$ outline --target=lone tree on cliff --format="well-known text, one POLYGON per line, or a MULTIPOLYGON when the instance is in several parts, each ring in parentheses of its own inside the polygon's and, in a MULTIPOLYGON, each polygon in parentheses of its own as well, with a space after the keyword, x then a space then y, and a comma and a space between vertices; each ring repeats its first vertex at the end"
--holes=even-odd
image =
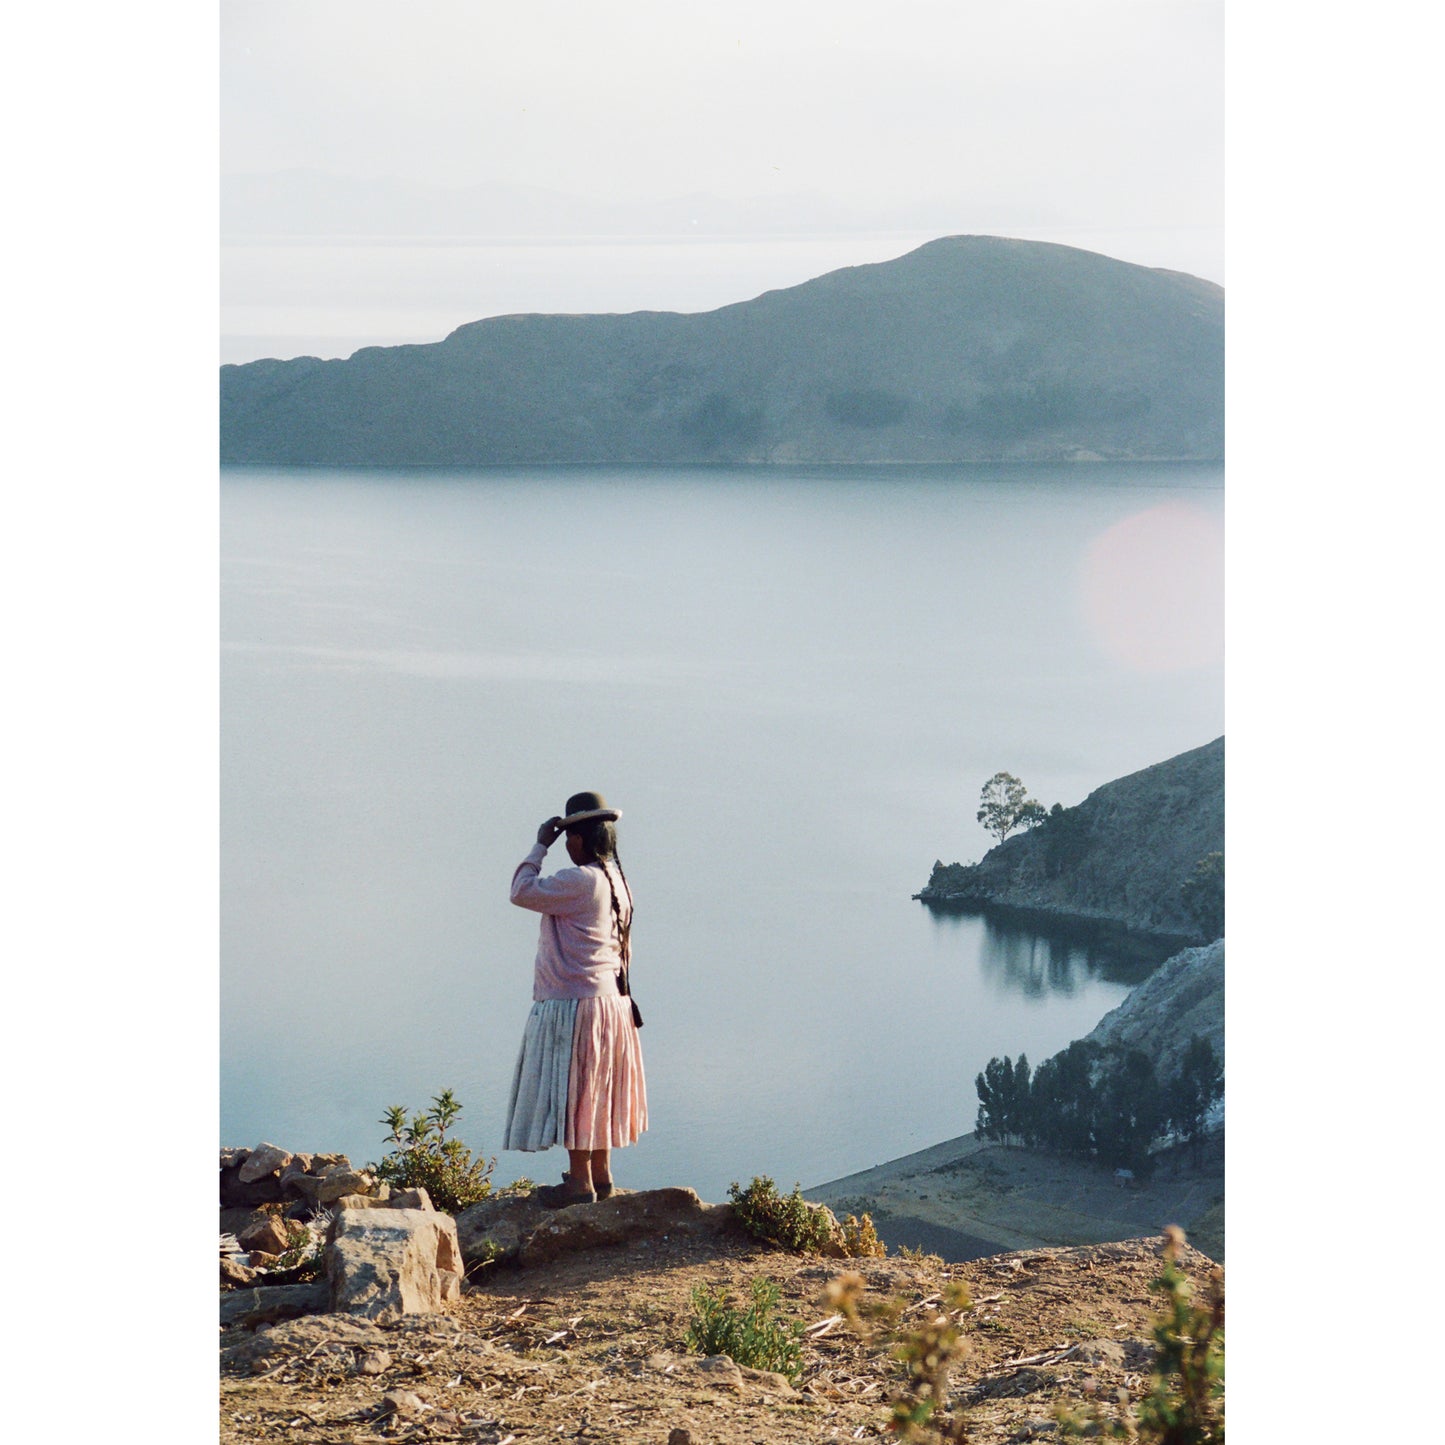
POLYGON ((1043 805, 1028 796, 1024 784, 1012 774, 1001 771, 988 780, 982 788, 977 821, 1001 843, 1017 828, 1028 828, 1045 820, 1048 815, 1043 805))

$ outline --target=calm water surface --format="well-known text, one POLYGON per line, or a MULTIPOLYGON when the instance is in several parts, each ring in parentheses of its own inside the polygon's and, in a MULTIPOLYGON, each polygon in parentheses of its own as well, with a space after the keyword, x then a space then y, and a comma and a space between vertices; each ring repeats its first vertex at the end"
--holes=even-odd
MULTIPOLYGON (((1137 977, 1090 950, 967 918, 935 917, 912 899, 934 861, 979 858, 990 842, 973 818, 982 781, 1001 768, 1019 774, 1042 802, 1073 804, 1101 783, 1210 740, 1223 731, 1219 542, 1223 469, 1197 466, 815 471, 556 469, 475 472, 228 469, 222 479, 222 1142, 380 1154, 382 1109, 452 1087, 464 1103, 461 1136, 477 1151, 496 1152, 529 992, 537 919, 507 903, 507 882, 538 827, 575 790, 597 787, 622 809, 621 851, 637 900, 633 982, 642 1008, 653 1129, 617 1166, 627 1186, 689 1183, 711 1199, 758 1173, 816 1184, 969 1130, 976 1110, 972 1079, 992 1054, 1026 1052, 1035 1063, 1090 1029, 1137 977)), ((557 1175, 564 1155, 500 1155, 497 1178, 557 1175)))

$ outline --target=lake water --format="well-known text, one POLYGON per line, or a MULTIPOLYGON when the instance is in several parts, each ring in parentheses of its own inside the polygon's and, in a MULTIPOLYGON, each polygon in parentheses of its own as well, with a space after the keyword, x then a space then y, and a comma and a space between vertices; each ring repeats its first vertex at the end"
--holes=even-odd
MULTIPOLYGON (((633 983, 644 1014, 652 1130, 617 1162, 624 1186, 691 1185, 712 1200, 758 1173, 814 1185, 970 1130, 977 1107, 972 1078, 993 1054, 1026 1052, 1035 1063, 1088 1031, 1138 977, 1093 950, 968 918, 936 917, 912 899, 934 862, 979 858, 991 842, 973 819, 982 782, 1001 768, 1019 775, 1042 802, 1073 804, 1102 783, 1208 741, 1222 732, 1222 467, 1132 466, 796 470, 586 468, 472 472, 227 468, 221 483, 222 1141, 380 1156, 382 1108, 453 1088, 464 1104, 460 1135, 476 1151, 497 1153, 512 1066, 529 1002, 537 919, 506 901, 512 869, 570 792, 595 787, 623 810, 620 851, 637 899, 633 983)), ((500 1154, 496 1178, 557 1176, 566 1156, 500 1154)))

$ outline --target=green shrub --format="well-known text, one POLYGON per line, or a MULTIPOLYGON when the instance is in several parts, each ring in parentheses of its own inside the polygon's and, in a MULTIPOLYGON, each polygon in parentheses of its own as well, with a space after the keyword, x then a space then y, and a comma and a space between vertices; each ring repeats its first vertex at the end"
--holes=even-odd
POLYGON ((287 1273, 298 1283, 319 1279, 324 1271, 325 1225, 330 1219, 323 1213, 319 1227, 315 1230, 297 1221, 288 1221, 285 1225, 289 1240, 287 1247, 277 1258, 269 1273, 287 1273))
POLYGON ((741 1310, 732 1307, 727 1290, 711 1290, 701 1285, 691 1293, 695 1313, 685 1335, 688 1347, 704 1355, 727 1355, 740 1365, 780 1373, 795 1382, 801 1371, 801 1324, 786 1324, 771 1317, 780 1297, 779 1286, 766 1278, 756 1278, 751 1284, 751 1306, 741 1310))
POLYGON ((729 1186, 729 1197, 739 1223, 755 1238, 797 1253, 820 1253, 836 1257, 881 1256, 886 1252, 875 1231, 871 1217, 865 1213, 860 1220, 850 1215, 841 1224, 825 1206, 806 1202, 797 1183, 789 1197, 780 1196, 771 1177, 755 1177, 745 1190, 735 1181, 729 1186))
POLYGON ((408 1108, 398 1105, 389 1107, 382 1121, 390 1127, 385 1142, 397 1145, 380 1163, 367 1166, 379 1180, 399 1189, 424 1188, 437 1209, 454 1214, 491 1194, 490 1176, 496 1161, 477 1159, 459 1140, 446 1137, 447 1129, 454 1123, 462 1107, 449 1088, 433 1098, 432 1109, 414 1114, 408 1123, 408 1108))
POLYGON ((1058 1417, 1064 1434, 1140 1441, 1147 1445, 1225 1445, 1225 1360, 1223 1271, 1216 1266, 1211 1275, 1211 1297, 1206 1307, 1193 1304, 1190 1282, 1177 1261, 1185 1239, 1183 1231, 1172 1225, 1164 1233, 1164 1268, 1152 1284, 1166 1296, 1166 1312, 1154 1324, 1155 1356, 1149 1387, 1136 1406, 1124 1394, 1117 1414, 1111 1419, 1097 1406, 1085 1415, 1061 1409, 1058 1417))

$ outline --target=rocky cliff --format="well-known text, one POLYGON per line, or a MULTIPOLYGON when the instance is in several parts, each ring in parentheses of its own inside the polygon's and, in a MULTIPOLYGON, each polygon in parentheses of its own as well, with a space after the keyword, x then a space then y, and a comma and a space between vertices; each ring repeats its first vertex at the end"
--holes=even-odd
POLYGON ((362 349, 346 360, 269 360, 221 368, 221 460, 243 463, 460 466, 545 463, 852 463, 1133 459, 1218 459, 1223 456, 1224 293, 1213 283, 1060 245, 976 236, 942 238, 890 262, 849 268, 703 314, 513 315, 466 324, 437 344, 362 349))
POLYGON ((1225 1059, 1225 942, 1222 938, 1206 946, 1184 950, 1171 958, 1131 991, 1125 1001, 1105 1016, 1087 1037, 1087 1041, 1104 1047, 1115 1046, 1137 1049, 1149 1055, 1159 1079, 1176 1075, 1192 1036, 1199 1035, 1210 1043, 1218 1060, 1225 1059))
POLYGON ((1201 859, 1224 850, 1224 737, 1100 787, 1074 808, 1065 809, 1029 831, 1007 839, 974 865, 936 863, 928 885, 914 897, 937 908, 1012 908, 1066 918, 1104 922, 1147 933, 1176 937, 1182 942, 1205 941, 1180 891, 1201 859))

